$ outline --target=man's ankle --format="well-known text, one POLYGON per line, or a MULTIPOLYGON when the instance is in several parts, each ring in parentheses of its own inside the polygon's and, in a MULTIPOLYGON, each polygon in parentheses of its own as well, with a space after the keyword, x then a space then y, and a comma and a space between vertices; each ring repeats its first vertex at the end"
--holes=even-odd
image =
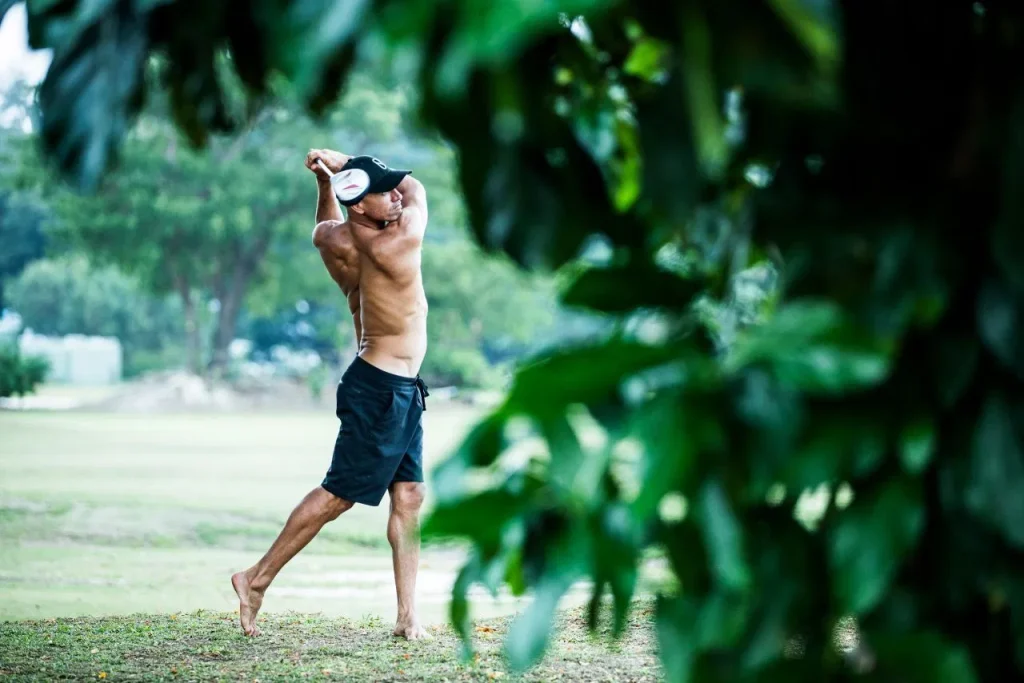
POLYGON ((265 592, 269 585, 271 580, 267 575, 261 572, 257 568, 253 568, 246 571, 245 574, 250 590, 253 590, 259 593, 265 592))

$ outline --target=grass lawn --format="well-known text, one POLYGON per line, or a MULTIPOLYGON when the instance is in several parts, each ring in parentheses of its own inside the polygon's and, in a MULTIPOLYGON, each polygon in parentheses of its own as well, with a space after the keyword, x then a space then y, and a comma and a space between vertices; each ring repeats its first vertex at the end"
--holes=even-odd
POLYGON ((509 622, 507 617, 477 624, 474 634, 475 660, 462 662, 458 637, 447 627, 432 627, 433 640, 410 643, 390 636, 390 624, 376 617, 359 620, 283 613, 267 616, 263 635, 252 640, 239 634, 233 614, 204 612, 158 616, 136 615, 128 617, 56 619, 0 625, 0 677, 12 680, 237 680, 466 681, 522 680, 531 681, 655 681, 661 677, 648 603, 637 603, 623 639, 614 643, 589 636, 580 610, 573 610, 560 614, 551 647, 541 663, 523 675, 510 675, 501 648, 509 622))
MULTIPOLYGON (((0 411, 0 620, 202 610, 231 611, 237 603, 229 584, 229 574, 253 563, 270 544, 296 502, 320 482, 328 466, 338 423, 332 413, 167 415, 143 415, 0 411)), ((316 610, 329 616, 394 618, 394 595, 390 551, 386 541, 387 497, 378 509, 358 505, 329 526, 286 568, 268 593, 263 613, 316 610)), ((427 547, 422 557, 418 595, 425 622, 436 624, 445 621, 450 587, 463 555, 458 549, 427 547)), ((425 452, 428 469, 451 451, 480 414, 478 410, 434 401, 425 415, 425 452)), ((511 598, 495 601, 479 592, 474 614, 484 616, 508 613, 522 603, 511 598)))

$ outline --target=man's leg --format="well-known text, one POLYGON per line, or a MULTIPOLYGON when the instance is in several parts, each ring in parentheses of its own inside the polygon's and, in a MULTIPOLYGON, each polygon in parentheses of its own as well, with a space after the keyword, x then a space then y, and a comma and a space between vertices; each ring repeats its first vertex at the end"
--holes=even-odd
POLYGON ((398 614, 394 635, 405 637, 410 640, 431 637, 419 624, 415 601, 415 590, 420 548, 419 527, 419 512, 424 498, 424 484, 416 482, 394 482, 389 489, 391 505, 387 531, 387 536, 393 550, 393 562, 398 603, 398 614))
POLYGON ((309 493, 291 513, 283 529, 268 551, 253 567, 233 575, 231 581, 240 601, 240 620, 243 633, 251 636, 260 634, 256 624, 256 617, 267 589, 282 567, 314 538, 324 525, 333 520, 352 507, 353 503, 333 495, 320 486, 309 493))

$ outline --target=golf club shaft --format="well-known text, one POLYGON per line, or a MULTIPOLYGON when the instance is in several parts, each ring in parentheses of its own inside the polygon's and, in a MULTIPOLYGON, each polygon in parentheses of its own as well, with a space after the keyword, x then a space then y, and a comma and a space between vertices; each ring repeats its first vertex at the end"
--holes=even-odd
POLYGON ((321 159, 317 159, 316 161, 325 172, 330 176, 334 175, 326 165, 325 165, 321 159))

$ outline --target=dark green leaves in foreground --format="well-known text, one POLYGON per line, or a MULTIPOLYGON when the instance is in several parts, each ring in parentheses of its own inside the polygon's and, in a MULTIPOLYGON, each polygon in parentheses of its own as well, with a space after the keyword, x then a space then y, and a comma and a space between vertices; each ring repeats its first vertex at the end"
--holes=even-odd
POLYGON ((567 305, 616 314, 632 313, 644 309, 661 309, 678 312, 679 307, 691 301, 704 290, 705 284, 699 280, 686 280, 673 273, 661 270, 651 265, 641 265, 605 268, 589 268, 578 275, 562 296, 562 302, 567 305))
POLYGON ((997 394, 989 397, 984 406, 975 434, 967 482, 963 483, 966 502, 969 508, 1003 537, 1009 543, 1018 549, 1024 549, 1024 455, 1024 404, 1018 401, 1011 403, 1006 396, 997 394))
POLYGON ((811 394, 838 394, 874 386, 883 381, 888 373, 892 348, 885 340, 873 339, 847 319, 838 306, 826 302, 796 301, 784 305, 766 324, 752 328, 739 338, 726 361, 726 367, 765 364, 783 384, 811 394))
POLYGON ((840 516, 830 534, 829 558, 833 579, 833 592, 844 613, 861 614, 876 606, 884 597, 897 572, 915 545, 924 523, 920 494, 915 481, 895 479, 874 495, 855 501, 847 513, 840 516))
MULTIPOLYGON (((87 189, 92 189, 117 156, 123 136, 127 133, 132 115, 141 105, 145 63, 149 47, 146 31, 147 16, 137 3, 122 0, 109 2, 101 13, 88 12, 86 7, 80 7, 68 17, 55 18, 31 15, 30 23, 34 28, 33 47, 55 47, 53 61, 39 90, 41 117, 41 139, 45 150, 64 174, 76 179, 87 189), (49 41, 59 35, 55 45, 49 41)), ((30 13, 37 4, 29 3, 30 13)))
POLYGON ((934 632, 924 632, 910 635, 902 633, 869 632, 864 635, 873 643, 877 643, 876 655, 881 663, 879 673, 892 679, 913 683, 931 683, 939 681, 946 683, 975 683, 979 680, 976 675, 968 652, 934 632))

